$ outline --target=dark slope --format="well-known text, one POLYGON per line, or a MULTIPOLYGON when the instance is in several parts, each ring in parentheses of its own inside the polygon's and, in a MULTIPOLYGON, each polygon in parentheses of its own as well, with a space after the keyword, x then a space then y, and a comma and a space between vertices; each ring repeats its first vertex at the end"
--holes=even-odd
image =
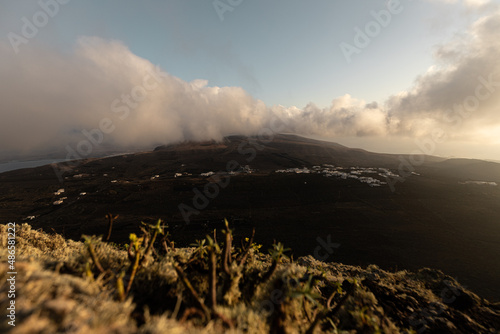
POLYGON ((500 301, 500 290, 497 283, 500 276, 500 187, 464 185, 459 182, 470 180, 494 181, 500 164, 477 161, 472 165, 466 162, 446 161, 440 158, 425 156, 425 164, 414 167, 417 174, 397 182, 394 193, 388 186, 372 188, 353 179, 327 178, 317 174, 281 174, 272 172, 278 169, 329 164, 346 167, 356 166, 389 168, 396 174, 404 156, 373 153, 336 144, 287 135, 278 135, 268 142, 255 138, 231 136, 221 142, 187 143, 158 147, 155 151, 101 159, 89 159, 78 164, 60 164, 60 168, 68 167, 60 184, 51 166, 16 171, 0 174, 0 216, 3 221, 21 221, 28 216, 36 216, 29 224, 47 231, 54 230, 70 238, 79 239, 81 234, 103 234, 106 228, 105 215, 109 212, 120 215, 114 228, 113 241, 127 241, 129 232, 137 232, 141 220, 152 222, 159 218, 166 220, 180 245, 186 245, 208 233, 225 217, 237 223, 236 235, 248 235, 254 226, 257 231, 257 241, 269 246, 274 239, 282 241, 298 255, 313 254, 321 243, 318 238, 340 244, 325 260, 360 265, 376 264, 386 269, 431 267, 443 270, 484 297, 500 301), (248 174, 231 175, 226 186, 214 188, 214 178, 199 176, 205 171, 226 171, 228 162, 235 160, 242 166, 249 165, 256 172, 248 174), (196 191, 202 192, 209 186, 216 194, 199 208, 199 213, 190 215, 190 225, 186 224, 178 206, 182 204, 195 209, 196 191), (52 203, 62 197, 67 197, 60 206, 52 203), (58 196, 53 194, 60 188, 65 188, 64 194, 58 196), (175 173, 192 174, 175 178, 175 173))
MULTIPOLYGON (((309 139, 294 135, 281 134, 273 137, 270 141, 265 138, 251 138, 240 136, 228 136, 220 143, 213 142, 195 143, 190 142, 158 147, 154 152, 170 153, 189 162, 200 162, 204 154, 212 154, 211 161, 223 163, 219 166, 211 165, 215 167, 223 166, 230 159, 241 161, 250 160, 255 167, 264 170, 274 170, 278 168, 310 166, 324 163, 340 165, 375 167, 397 167, 399 163, 398 155, 380 154, 374 153, 359 149, 353 149, 334 143, 309 139)), ((428 161, 436 161, 435 157, 428 157, 428 161)))
POLYGON ((430 166, 452 177, 468 180, 479 181, 489 181, 500 182, 500 163, 497 163, 474 159, 448 159, 448 160, 429 165, 430 166))

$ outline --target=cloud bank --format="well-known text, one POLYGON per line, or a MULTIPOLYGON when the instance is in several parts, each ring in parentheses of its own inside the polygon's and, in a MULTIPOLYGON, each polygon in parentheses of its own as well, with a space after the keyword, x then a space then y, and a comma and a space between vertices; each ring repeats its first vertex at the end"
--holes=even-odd
MULTIPOLYGON (((107 41, 94 37, 84 37, 79 40, 73 54, 63 54, 37 48, 22 52, 1 63, 0 111, 2 119, 0 131, 1 149, 5 151, 34 151, 50 147, 55 149, 85 139, 84 133, 103 127, 106 131, 104 140, 115 147, 144 146, 183 140, 221 139, 224 134, 234 132, 249 134, 263 126, 267 110, 264 103, 253 98, 240 87, 208 87, 206 81, 198 80, 187 82, 166 73, 149 62, 133 54, 126 46, 116 41, 107 41)), ((2 54, 11 55, 4 48, 2 54)))
POLYGON ((119 148, 145 147, 187 140, 219 139, 228 134, 255 135, 277 115, 288 125, 283 131, 328 137, 357 136, 394 137, 425 137, 438 130, 451 140, 499 140, 500 118, 500 11, 496 11, 476 21, 467 33, 438 48, 435 53, 436 65, 417 78, 411 90, 397 93, 382 103, 368 102, 346 95, 334 99, 329 107, 321 108, 312 103, 301 109, 296 107, 270 106, 252 97, 240 87, 211 87, 206 80, 184 81, 167 73, 147 60, 135 55, 119 41, 110 41, 95 37, 83 37, 79 39, 74 50, 66 53, 43 48, 38 45, 29 45, 16 56, 9 45, 0 43, 0 77, 0 152, 29 154, 49 150, 60 150, 68 146, 76 147, 84 138, 119 148), (93 129, 99 129, 104 137, 98 137, 93 129))

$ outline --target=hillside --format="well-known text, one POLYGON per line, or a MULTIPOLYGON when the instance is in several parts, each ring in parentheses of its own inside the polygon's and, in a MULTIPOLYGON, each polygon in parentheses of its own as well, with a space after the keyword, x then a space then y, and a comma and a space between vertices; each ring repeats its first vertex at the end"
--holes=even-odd
MULTIPOLYGON (((15 333, 54 333, 58 332, 127 333, 306 333, 498 333, 500 326, 500 305, 483 300, 460 285, 457 281, 437 270, 423 269, 413 272, 405 271, 389 272, 372 265, 365 269, 333 262, 325 263, 308 256, 291 261, 280 244, 275 245, 269 256, 251 239, 236 247, 227 226, 225 235, 219 229, 216 239, 207 238, 195 248, 173 248, 170 239, 164 238, 160 220, 156 226, 147 227, 141 239, 131 239, 130 252, 96 238, 87 238, 85 243, 66 240, 59 235, 35 231, 28 224, 16 225, 16 290, 14 328, 4 320, 0 324, 0 331, 15 333), (147 252, 148 244, 155 241, 156 252, 147 252)), ((7 225, 0 225, 1 244, 0 257, 7 258, 7 225)), ((0 291, 8 291, 6 262, 0 264, 0 291)), ((8 298, 1 298, 0 305, 4 311, 9 305, 8 298)))
POLYGON ((417 270, 423 267, 438 269, 457 279, 480 297, 500 302, 500 288, 497 281, 500 276, 500 187, 465 183, 469 181, 494 181, 500 173, 500 165, 482 161, 464 162, 426 156, 424 165, 414 167, 414 173, 399 179, 400 156, 374 153, 290 135, 277 135, 271 141, 255 137, 231 136, 220 142, 188 142, 159 147, 155 151, 59 164, 55 171, 61 176, 62 183, 51 166, 20 170, 0 174, 0 215, 2 221, 29 222, 33 227, 50 233, 56 232, 68 239, 80 240, 82 234, 102 234, 105 229, 107 213, 118 215, 112 237, 113 242, 126 244, 130 233, 140 233, 140 221, 152 223, 161 218, 169 223, 169 231, 180 246, 186 246, 222 225, 221 217, 227 217, 235 226, 235 236, 248 236, 256 227, 255 241, 270 249, 274 240, 280 240, 293 249, 294 257, 312 255, 318 244, 318 238, 329 238, 339 246, 331 255, 333 259, 346 264, 365 267, 373 263, 385 270, 417 270), (235 166, 234 172, 227 170, 230 162, 235 166))

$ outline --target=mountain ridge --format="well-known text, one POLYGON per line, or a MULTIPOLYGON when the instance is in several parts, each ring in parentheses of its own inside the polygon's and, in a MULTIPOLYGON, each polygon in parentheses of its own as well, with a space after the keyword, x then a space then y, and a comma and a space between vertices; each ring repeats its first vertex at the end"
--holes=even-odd
POLYGON ((152 223, 159 218, 168 221, 179 245, 186 245, 211 233, 224 217, 237 225, 236 234, 248 235, 254 226, 258 232, 257 240, 269 248, 277 238, 293 249, 296 256, 311 254, 317 245, 317 238, 330 235, 335 242, 342 245, 335 253, 336 260, 343 263, 363 266, 375 263, 384 269, 399 268, 414 270, 423 267, 439 268, 452 276, 457 276, 475 292, 492 300, 500 300, 500 290, 497 283, 500 267, 496 260, 500 251, 500 187, 469 183, 465 181, 494 181, 497 166, 488 162, 489 174, 481 172, 483 163, 475 164, 479 174, 467 174, 467 169, 453 161, 435 167, 431 156, 420 166, 405 165, 401 171, 401 159, 412 162, 409 156, 379 154, 299 137, 277 135, 269 141, 258 137, 231 136, 226 143, 185 143, 182 149, 175 145, 155 151, 81 161, 14 171, 0 174, 0 215, 5 221, 28 222, 35 228, 56 232, 78 241, 82 234, 103 234, 107 213, 119 215, 113 235, 113 242, 127 242, 129 233, 140 233, 140 221, 152 223), (381 182, 393 181, 393 188, 381 182), (55 171, 60 173, 62 184, 56 176, 55 171), (379 186, 374 186, 373 179, 377 179, 379 186))

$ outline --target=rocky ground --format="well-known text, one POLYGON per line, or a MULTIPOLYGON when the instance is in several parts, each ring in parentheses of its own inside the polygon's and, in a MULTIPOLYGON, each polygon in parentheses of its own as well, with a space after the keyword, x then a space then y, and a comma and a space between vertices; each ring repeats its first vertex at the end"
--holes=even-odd
MULTIPOLYGON (((9 326, 5 316, 0 325, 0 331, 15 333, 219 333, 420 333, 500 333, 500 304, 490 303, 464 288, 457 281, 438 270, 426 269, 390 272, 371 264, 365 269, 333 262, 325 263, 308 256, 293 260, 287 258, 287 250, 276 244, 269 254, 250 240, 243 240, 240 248, 234 244, 230 232, 226 227, 212 238, 208 237, 192 248, 171 248, 171 240, 162 235, 161 224, 146 227, 141 239, 131 239, 131 250, 104 241, 100 238, 88 238, 85 243, 65 239, 59 235, 35 231, 28 224, 16 225, 15 327, 9 326), (153 239, 156 251, 147 252, 147 246, 153 239)), ((0 307, 5 311, 10 303, 6 292, 12 288, 7 282, 7 262, 1 262, 0 307)), ((7 259, 8 225, 0 225, 1 245, 0 258, 7 259)))

